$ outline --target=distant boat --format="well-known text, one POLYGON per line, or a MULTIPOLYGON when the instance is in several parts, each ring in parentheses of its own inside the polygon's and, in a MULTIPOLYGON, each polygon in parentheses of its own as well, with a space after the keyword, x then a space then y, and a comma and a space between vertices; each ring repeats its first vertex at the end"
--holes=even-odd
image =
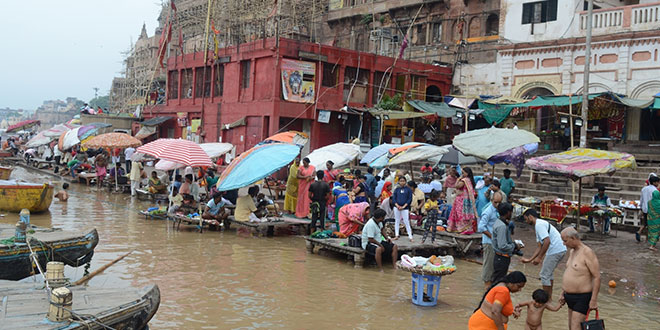
POLYGON ((53 198, 54 190, 54 186, 46 183, 42 184, 34 183, 22 182, 11 180, 0 180, 0 210, 15 212, 19 212, 23 209, 27 209, 32 213, 44 212, 49 208, 53 198))
POLYGON ((33 268, 33 261, 30 255, 30 247, 36 255, 40 265, 45 272, 47 261, 60 261, 71 267, 79 267, 90 261, 99 239, 95 228, 88 232, 52 229, 36 227, 29 227, 26 239, 30 242, 30 246, 25 243, 14 243, 12 239, 15 233, 15 226, 8 224, 0 224, 0 280, 19 280, 30 276, 38 271, 36 267, 33 268))
POLYGON ((11 174, 14 168, 12 167, 10 167, 0 166, 0 180, 9 180, 11 174))
POLYGON ((4 329, 81 329, 147 329, 148 323, 157 312, 160 302, 160 292, 157 285, 150 285, 140 289, 132 288, 99 288, 84 286, 73 286, 68 288, 72 293, 71 319, 61 322, 52 322, 46 318, 49 308, 49 297, 43 288, 43 283, 25 283, 9 281, 0 281, 0 296, 4 297, 1 304, 0 327, 4 329))

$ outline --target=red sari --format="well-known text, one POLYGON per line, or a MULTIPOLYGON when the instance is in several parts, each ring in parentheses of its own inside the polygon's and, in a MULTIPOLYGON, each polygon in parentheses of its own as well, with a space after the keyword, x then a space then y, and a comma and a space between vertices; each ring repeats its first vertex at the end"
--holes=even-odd
MULTIPOLYGON (((299 179, 298 182, 298 190, 296 210, 295 216, 299 218, 305 218, 309 215, 310 209, 310 205, 311 201, 309 197, 309 188, 313 180, 299 179)), ((298 169, 298 176, 313 176, 315 172, 314 166, 310 165, 307 168, 301 165, 298 169)))
POLYGON ((459 180, 464 182, 463 189, 459 190, 460 194, 455 198, 449 218, 447 231, 452 232, 456 232, 466 234, 470 234, 476 232, 476 223, 477 215, 475 207, 474 191, 470 179, 464 178, 459 180))

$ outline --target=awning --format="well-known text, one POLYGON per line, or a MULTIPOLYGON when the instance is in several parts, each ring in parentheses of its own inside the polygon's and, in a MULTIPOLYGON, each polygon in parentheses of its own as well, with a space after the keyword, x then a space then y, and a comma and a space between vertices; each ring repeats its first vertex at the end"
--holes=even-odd
POLYGON ((465 98, 459 97, 454 97, 450 102, 449 100, 448 104, 455 107, 464 109, 466 108, 465 103, 467 99, 467 108, 468 108, 474 103, 475 99, 469 97, 465 98))
POLYGON ((372 116, 379 118, 383 117, 383 118, 387 120, 387 118, 395 120, 403 119, 416 118, 429 116, 432 114, 426 113, 412 112, 404 111, 388 110, 384 110, 370 109, 369 112, 372 116))
POLYGON ((156 127, 154 126, 142 126, 141 128, 135 136, 135 138, 142 140, 143 139, 147 137, 156 133, 156 127))
POLYGON ((654 105, 655 100, 651 100, 635 99, 623 96, 619 96, 618 94, 612 93, 613 97, 619 102, 629 107, 643 109, 647 108, 654 105))
POLYGON ((427 113, 434 114, 444 118, 448 118, 452 117, 456 115, 456 109, 449 106, 443 102, 427 102, 419 100, 411 100, 407 103, 416 109, 427 113))
POLYGON ((141 124, 145 126, 156 126, 161 124, 171 119, 174 119, 174 117, 170 116, 159 116, 149 119, 148 119, 142 122, 141 124))
POLYGON ((223 124, 222 125, 222 130, 228 130, 237 127, 246 125, 246 117, 243 117, 238 120, 231 123, 223 124))

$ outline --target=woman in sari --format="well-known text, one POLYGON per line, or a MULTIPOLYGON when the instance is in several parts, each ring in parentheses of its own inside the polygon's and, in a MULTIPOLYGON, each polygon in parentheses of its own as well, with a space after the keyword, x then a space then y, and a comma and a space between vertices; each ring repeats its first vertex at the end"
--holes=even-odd
POLYGON ((526 285, 526 277, 521 271, 514 271, 505 276, 502 280, 494 285, 485 293, 479 306, 472 315, 469 320, 468 325, 468 330, 490 330, 507 329, 507 324, 510 316, 519 317, 520 313, 515 311, 513 303, 510 294, 520 291, 526 285))
POLYGON ((310 165, 310 160, 307 158, 303 158, 303 166, 298 167, 297 177, 299 181, 298 184, 298 190, 296 210, 295 216, 299 218, 304 218, 308 217, 310 209, 310 205, 311 201, 309 195, 309 188, 311 184, 314 180, 315 172, 314 166, 310 165))
POLYGON ((95 162, 97 181, 97 187, 101 187, 104 180, 107 174, 107 160, 104 153, 99 153, 95 158, 95 162))
POLYGON ((296 208, 298 191, 298 186, 299 182, 297 177, 298 173, 299 159, 296 157, 289 168, 289 173, 286 185, 284 204, 284 210, 292 215, 296 212, 296 208))
POLYGON ((385 199, 390 198, 392 195, 392 182, 388 181, 386 181, 383 186, 379 201, 382 203, 385 199))
POLYGON ((658 241, 660 234, 660 191, 657 190, 652 193, 652 199, 648 203, 647 225, 648 227, 648 241, 650 245, 649 250, 657 251, 656 245, 658 241))
POLYGON ((343 206, 352 203, 348 195, 348 190, 345 186, 345 180, 343 176, 340 176, 338 181, 335 182, 332 190, 332 194, 335 200, 334 215, 333 220, 338 222, 338 215, 339 211, 343 206))
POLYGON ((468 167, 463 169, 461 177, 457 181, 455 187, 458 195, 456 197, 453 203, 452 209, 448 221, 448 231, 466 234, 474 233, 476 230, 476 223, 477 215, 474 190, 474 182, 472 170, 468 167))
POLYGON ((341 233, 347 236, 359 232, 361 228, 369 217, 370 208, 368 202, 362 202, 360 203, 354 203, 348 204, 342 207, 338 213, 340 230, 341 233))

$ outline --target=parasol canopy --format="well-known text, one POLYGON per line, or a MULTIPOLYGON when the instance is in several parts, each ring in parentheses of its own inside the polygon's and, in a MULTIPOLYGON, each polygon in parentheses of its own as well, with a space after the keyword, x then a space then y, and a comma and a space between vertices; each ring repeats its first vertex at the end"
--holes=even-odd
MULTIPOLYGON (((221 156, 229 152, 233 149, 233 145, 229 143, 203 143, 199 145, 206 153, 210 158, 216 158, 221 156)), ((167 160, 160 160, 154 165, 157 170, 167 171, 179 168, 185 167, 185 165, 175 162, 167 160)), ((135 152, 134 156, 139 153, 135 152)))
POLYGON ((123 133, 106 133, 94 137, 83 143, 82 145, 87 148, 118 148, 122 149, 130 147, 136 147, 141 145, 141 141, 127 134, 123 133))
POLYGON ((8 133, 31 127, 35 125, 40 125, 40 121, 38 120, 25 120, 12 125, 11 125, 6 129, 6 133, 8 133))
POLYGON ((308 155, 307 156, 311 165, 318 169, 324 169, 327 161, 331 160, 336 168, 347 164, 353 160, 362 156, 359 145, 348 143, 335 143, 315 150, 308 155))
POLYGON ((630 167, 636 169, 636 162, 634 156, 626 153, 614 152, 584 148, 577 148, 571 150, 528 159, 526 165, 534 170, 545 171, 555 175, 566 176, 574 180, 587 176, 603 174, 612 174, 618 169, 630 167))
POLYGON ((29 140, 26 144, 27 147, 32 148, 38 147, 50 143, 52 139, 51 138, 44 135, 45 131, 42 131, 37 134, 29 140))
POLYGON ((292 144, 302 147, 307 143, 309 139, 307 134, 302 132, 294 131, 290 131, 279 133, 269 137, 259 144, 278 142, 292 144))
POLYGON ((79 143, 80 143, 80 139, 78 137, 78 131, 81 127, 78 127, 71 130, 65 132, 61 134, 59 138, 58 145, 59 150, 67 150, 79 143))
POLYGON ((150 142, 140 147, 135 151, 142 153, 161 159, 167 160, 182 164, 186 166, 198 166, 205 167, 212 166, 212 163, 209 157, 199 144, 189 140, 164 138, 150 142))
POLYGON ((105 128, 112 127, 112 124, 100 122, 94 122, 87 125, 85 126, 93 126, 97 128, 105 128))
POLYGON ((401 151, 389 159, 388 165, 395 165, 402 164, 415 161, 423 161, 427 160, 431 162, 437 162, 443 155, 449 151, 449 146, 439 146, 427 144, 421 144, 401 151))
POLYGON ((62 134, 63 133, 77 127, 77 126, 65 124, 58 124, 44 131, 43 132, 45 137, 50 137, 54 139, 58 139, 62 134))
POLYGON ((398 144, 389 144, 385 143, 375 147, 369 150, 364 156, 361 160, 360 163, 364 164, 368 164, 372 162, 378 158, 388 153, 389 150, 393 148, 399 147, 402 145, 398 144))
POLYGON ((295 145, 286 143, 269 143, 258 145, 243 153, 233 160, 221 174, 217 183, 217 187, 219 191, 225 191, 244 187, 252 184, 270 175, 288 164, 299 155, 300 151, 299 147, 295 145))
POLYGON ((486 161, 473 156, 466 156, 451 145, 446 145, 449 151, 441 156, 437 163, 440 164, 455 165, 453 166, 460 165, 465 165, 483 163, 486 161))
POLYGON ((473 156, 484 159, 488 159, 496 155, 507 151, 514 148, 534 143, 538 144, 540 140, 536 135, 525 130, 504 129, 492 127, 490 128, 470 131, 460 134, 453 139, 453 146, 464 154, 469 156, 473 156))
POLYGON ((83 125, 85 126, 81 126, 78 130, 78 139, 82 141, 95 134, 99 129, 99 127, 92 125, 83 125))

